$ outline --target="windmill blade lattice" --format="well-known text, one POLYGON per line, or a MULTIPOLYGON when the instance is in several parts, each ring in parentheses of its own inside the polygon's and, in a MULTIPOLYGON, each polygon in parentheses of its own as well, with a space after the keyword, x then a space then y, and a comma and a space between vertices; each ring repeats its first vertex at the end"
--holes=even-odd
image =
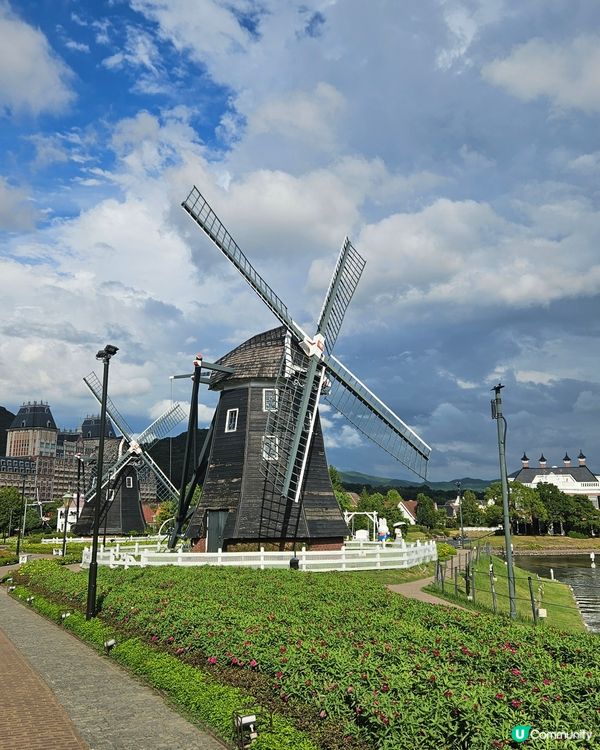
POLYGON ((302 411, 301 402, 308 386, 307 375, 310 366, 308 357, 301 351, 291 345, 291 338, 288 333, 275 386, 277 402, 274 409, 268 411, 261 465, 261 471, 274 490, 276 495, 285 495, 297 502, 300 496, 313 429, 324 378, 324 368, 319 367, 317 376, 313 381, 301 431, 299 444, 295 452, 293 440, 302 411), (289 486, 286 492, 286 476, 291 466, 289 486))
POLYGON ((352 245, 350 240, 346 237, 336 265, 324 303, 319 318, 317 329, 325 338, 325 348, 327 352, 331 353, 335 344, 348 306, 359 282, 365 265, 365 261, 352 245))
POLYGON ((195 185, 182 205, 190 215, 213 242, 229 259, 259 296, 283 324, 297 336, 298 340, 302 340, 307 336, 304 332, 293 320, 288 312, 287 307, 252 266, 245 255, 195 185))
MULTIPOLYGON (((126 458, 134 453, 143 461, 147 468, 145 475, 148 484, 154 484, 158 501, 164 501, 178 498, 178 491, 147 451, 159 440, 167 435, 178 424, 185 418, 185 413, 179 403, 173 404, 135 439, 132 430, 108 397, 107 402, 107 413, 123 434, 129 445, 128 451, 114 463, 107 459, 105 451, 105 461, 110 466, 105 475, 109 477, 126 458)), ((102 387, 97 375, 93 372, 83 380, 100 403, 102 398, 102 387)), ((94 489, 90 498, 96 493, 94 489)))
POLYGON ((141 445, 147 450, 154 446, 159 440, 167 436, 180 422, 184 420, 186 415, 179 403, 175 403, 164 413, 160 416, 136 438, 136 442, 141 445))
MULTIPOLYGON (((133 431, 125 419, 120 413, 108 395, 107 395, 107 412, 113 422, 127 440, 132 440, 133 431)), ((95 372, 91 372, 88 376, 82 378, 99 403, 101 404, 102 400, 102 385, 95 372)))
POLYGON ((427 463, 431 448, 407 425, 379 399, 355 376, 334 357, 327 357, 325 361, 327 373, 331 378, 331 384, 325 397, 327 401, 365 435, 408 468, 423 478, 426 476, 427 463))

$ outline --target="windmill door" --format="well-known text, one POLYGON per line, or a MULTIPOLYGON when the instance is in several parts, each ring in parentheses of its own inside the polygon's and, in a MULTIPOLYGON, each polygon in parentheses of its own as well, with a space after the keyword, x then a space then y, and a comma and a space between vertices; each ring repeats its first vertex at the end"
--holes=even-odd
POLYGON ((223 547, 223 534, 228 514, 228 510, 207 510, 207 552, 216 552, 223 547))

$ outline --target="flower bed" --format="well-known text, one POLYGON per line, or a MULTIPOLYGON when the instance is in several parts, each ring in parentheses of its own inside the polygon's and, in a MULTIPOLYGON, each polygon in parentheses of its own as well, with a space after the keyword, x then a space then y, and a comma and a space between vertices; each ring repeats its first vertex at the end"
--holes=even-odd
MULTIPOLYGON (((102 569, 99 574, 99 593, 104 621, 216 674, 220 680, 251 686, 258 702, 277 706, 282 713, 294 716, 294 707, 302 706, 306 724, 332 727, 320 736, 321 747, 366 747, 390 750, 402 747, 445 748, 509 748, 511 727, 528 723, 542 730, 587 728, 599 736, 600 640, 591 634, 565 634, 512 623, 506 619, 430 606, 395 595, 361 573, 301 574, 293 572, 206 568, 190 569, 161 568, 123 571, 102 569)), ((63 602, 85 607, 87 577, 61 568, 52 561, 34 561, 21 568, 31 587, 63 602)))

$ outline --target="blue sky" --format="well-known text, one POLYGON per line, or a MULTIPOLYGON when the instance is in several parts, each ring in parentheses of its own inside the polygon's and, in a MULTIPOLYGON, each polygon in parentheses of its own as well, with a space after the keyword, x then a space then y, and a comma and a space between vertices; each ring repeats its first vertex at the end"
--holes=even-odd
MULTIPOLYGON (((276 321, 179 208, 193 183, 201 189, 247 254, 303 327, 313 327, 343 238, 347 233, 368 262, 336 347, 336 355, 433 447, 429 477, 497 476, 496 430, 489 413, 490 388, 501 379, 508 426, 508 462, 514 470, 524 449, 534 461, 542 451, 552 465, 583 450, 592 469, 600 472, 598 343, 600 331, 600 228, 598 181, 600 162, 600 7, 591 0, 404 0, 339 0, 233 0, 0 1, 0 287, 3 303, 0 339, 0 403, 14 412, 23 400, 47 400, 60 426, 73 427, 95 409, 81 378, 97 366, 93 355, 107 342, 121 347, 111 367, 111 395, 131 423, 140 430, 174 398, 188 401, 187 384, 178 380, 171 393, 170 375, 188 370, 197 351, 212 360, 276 321)), ((409 478, 408 472, 325 412, 329 461, 342 468, 409 478)), ((201 417, 208 421, 215 398, 203 391, 201 417)))

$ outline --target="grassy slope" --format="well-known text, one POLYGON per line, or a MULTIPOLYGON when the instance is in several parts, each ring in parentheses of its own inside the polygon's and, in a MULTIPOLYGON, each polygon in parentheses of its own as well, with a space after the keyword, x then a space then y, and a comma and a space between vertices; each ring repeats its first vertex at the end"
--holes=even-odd
MULTIPOLYGON (((547 609, 548 616, 544 626, 551 626, 570 631, 584 631, 585 627, 571 591, 567 585, 547 579, 536 580, 536 576, 515 565, 515 579, 518 616, 524 620, 532 621, 532 612, 528 576, 532 576, 534 587, 534 595, 537 599, 540 584, 542 583, 541 606, 547 609)), ((475 602, 465 602, 466 593, 464 577, 459 575, 458 582, 459 595, 457 600, 453 595, 455 585, 450 581, 448 572, 445 584, 446 598, 453 601, 460 601, 462 605, 480 611, 492 611, 493 602, 489 577, 489 566, 492 561, 496 580, 494 586, 496 591, 498 612, 509 613, 508 584, 506 566, 501 558, 481 554, 475 568, 475 602)))

